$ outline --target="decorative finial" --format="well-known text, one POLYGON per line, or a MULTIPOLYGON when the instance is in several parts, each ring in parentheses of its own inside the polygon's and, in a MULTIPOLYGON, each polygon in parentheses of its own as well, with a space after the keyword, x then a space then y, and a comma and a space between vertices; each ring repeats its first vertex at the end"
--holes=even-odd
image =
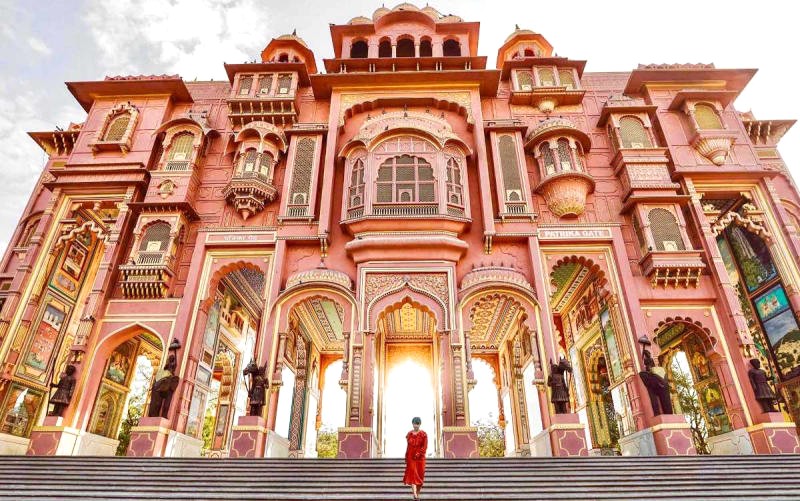
POLYGON ((518 24, 515 24, 515 30, 520 30, 520 28, 518 24))
POLYGON ((296 29, 297 28, 293 29, 292 36, 297 36, 296 29))

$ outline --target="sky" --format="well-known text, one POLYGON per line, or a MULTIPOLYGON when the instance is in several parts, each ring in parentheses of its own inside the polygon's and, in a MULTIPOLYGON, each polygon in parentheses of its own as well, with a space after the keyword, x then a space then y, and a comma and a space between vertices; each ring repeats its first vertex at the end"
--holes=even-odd
MULTIPOLYGON (((180 74, 185 80, 225 80, 223 63, 255 60, 271 38, 296 29, 315 54, 322 69, 321 59, 333 56, 327 23, 343 24, 356 15, 372 16, 380 1, 260 0, 78 0, 53 2, 0 0, 0 158, 0 249, 5 249, 46 160, 43 151, 25 134, 29 131, 47 131, 85 120, 85 113, 66 89, 64 81, 101 80, 105 75, 158 74, 180 74)), ((713 63, 719 68, 759 68, 757 74, 735 103, 740 111, 752 110, 758 119, 800 119, 800 100, 793 91, 800 79, 800 69, 793 60, 800 43, 792 2, 765 0, 756 3, 733 0, 650 2, 621 0, 595 1, 573 0, 566 9, 564 3, 527 0, 442 0, 430 3, 444 14, 452 13, 481 24, 479 54, 488 56, 488 67, 494 67, 497 50, 516 24, 543 34, 550 41, 558 55, 588 61, 586 71, 629 71, 641 63, 713 63)), ((800 125, 785 135, 779 148, 791 172, 796 176, 800 167, 800 125)))

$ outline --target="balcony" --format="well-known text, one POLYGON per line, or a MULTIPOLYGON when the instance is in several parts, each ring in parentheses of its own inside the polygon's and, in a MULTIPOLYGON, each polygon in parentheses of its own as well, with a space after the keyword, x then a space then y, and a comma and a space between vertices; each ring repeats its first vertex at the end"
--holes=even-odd
POLYGON ((650 250, 640 261, 643 274, 648 277, 653 288, 660 286, 664 288, 670 286, 674 288, 681 287, 685 288, 698 286, 701 274, 706 267, 701 258, 702 251, 696 250, 684 250, 664 251, 650 250))
POLYGON ((248 123, 255 121, 267 122, 273 125, 285 127, 290 126, 297 122, 299 101, 297 92, 298 76, 297 72, 261 72, 270 65, 253 65, 254 73, 239 74, 232 82, 233 86, 231 93, 227 101, 228 107, 228 117, 234 127, 242 127, 248 123))
POLYGON ((119 270, 121 275, 120 284, 123 296, 127 299, 159 299, 167 297, 170 283, 174 273, 170 265, 171 257, 166 255, 162 252, 139 252, 133 263, 119 266, 119 270))
POLYGON ((264 174, 257 172, 241 172, 235 174, 227 186, 223 189, 223 195, 236 209, 244 220, 247 220, 249 216, 256 214, 263 210, 265 205, 274 200, 277 196, 277 189, 272 183, 272 179, 264 174))

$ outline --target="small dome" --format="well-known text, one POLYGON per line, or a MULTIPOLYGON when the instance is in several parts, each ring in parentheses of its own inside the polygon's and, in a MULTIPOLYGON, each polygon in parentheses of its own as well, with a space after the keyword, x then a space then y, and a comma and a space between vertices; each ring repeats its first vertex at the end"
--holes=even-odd
POLYGON ((528 136, 526 140, 526 147, 535 146, 541 141, 554 135, 565 132, 566 134, 579 140, 584 148, 584 151, 588 151, 591 147, 591 141, 588 135, 582 131, 568 119, 557 117, 543 120, 533 128, 532 132, 528 136))
POLYGON ((308 46, 303 39, 299 37, 294 33, 290 34, 286 34, 276 37, 276 40, 292 40, 296 41, 302 45, 303 47, 308 48, 308 46))
POLYGON ((430 6, 426 5, 421 11, 426 14, 430 16, 432 19, 437 20, 443 16, 434 8, 430 6))
POLYGON ((383 7, 377 8, 374 12, 372 17, 373 21, 377 21, 378 19, 391 12, 391 10, 387 8, 383 7))
POLYGON ((517 27, 514 32, 511 33, 506 39, 504 43, 504 44, 507 43, 515 37, 519 35, 537 35, 537 33, 527 29, 521 29, 517 27))
POLYGON ((463 22, 462 18, 458 16, 450 14, 441 18, 438 22, 443 23, 456 23, 463 22))
POLYGON ((347 23, 350 25, 371 24, 372 24, 372 20, 364 16, 358 16, 353 18, 347 23))
POLYGON ((412 11, 419 12, 420 10, 419 8, 412 4, 407 2, 402 2, 404 3, 399 4, 392 9, 392 11, 412 11))

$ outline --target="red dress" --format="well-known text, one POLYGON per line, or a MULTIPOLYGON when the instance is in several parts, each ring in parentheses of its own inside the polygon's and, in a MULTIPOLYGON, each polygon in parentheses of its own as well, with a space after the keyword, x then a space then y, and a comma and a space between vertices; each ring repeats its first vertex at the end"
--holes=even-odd
POLYGON ((427 448, 427 436, 425 432, 420 430, 418 433, 410 432, 406 435, 407 444, 407 448, 405 456, 406 466, 403 483, 407 485, 422 485, 424 480, 426 461, 425 457, 427 448))

